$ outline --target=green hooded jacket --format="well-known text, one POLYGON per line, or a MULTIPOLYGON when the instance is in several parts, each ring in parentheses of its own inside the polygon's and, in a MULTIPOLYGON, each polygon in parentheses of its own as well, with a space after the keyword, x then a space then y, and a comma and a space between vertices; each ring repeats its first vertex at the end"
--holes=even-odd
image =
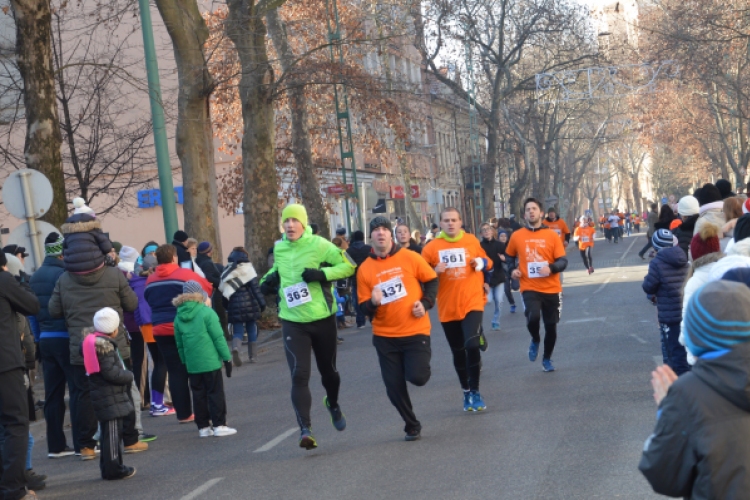
POLYGON ((277 275, 280 282, 280 298, 279 317, 284 320, 301 323, 307 323, 327 318, 336 313, 337 305, 333 292, 333 282, 353 275, 356 269, 356 265, 345 252, 326 239, 313 234, 309 225, 298 240, 291 242, 285 238, 274 246, 274 265, 262 279, 261 284, 270 279, 275 280, 277 275), (305 268, 322 269, 328 282, 314 282, 307 284, 311 300, 290 308, 286 296, 291 292, 288 287, 304 282, 301 276, 305 268))
POLYGON ((177 313, 174 323, 174 335, 180 358, 186 366, 188 373, 195 374, 215 371, 223 368, 223 361, 230 361, 231 357, 218 316, 212 308, 205 305, 203 295, 199 293, 180 294, 172 302, 177 308, 177 313))

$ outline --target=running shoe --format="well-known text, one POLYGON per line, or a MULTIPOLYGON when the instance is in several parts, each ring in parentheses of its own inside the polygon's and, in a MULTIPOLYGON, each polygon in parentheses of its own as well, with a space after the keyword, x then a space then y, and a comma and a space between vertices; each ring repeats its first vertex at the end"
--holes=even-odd
POLYGON ((61 458, 74 455, 75 454, 74 450, 69 447, 66 447, 65 449, 59 452, 52 452, 48 453, 48 458, 52 459, 61 458))
POLYGON ((405 441, 409 442, 410 441, 415 441, 420 439, 421 437, 421 431, 419 430, 415 429, 413 430, 407 431, 405 437, 405 441))
POLYGON ((313 436, 310 428, 302 428, 299 441, 299 446, 307 450, 311 450, 317 447, 317 442, 313 436))
POLYGON ((236 434, 237 430, 233 428, 231 428, 227 426, 218 426, 213 428, 213 435, 216 437, 222 437, 236 434))
POLYGON ((191 414, 190 416, 185 419, 181 420, 178 419, 178 423, 181 424, 188 424, 194 422, 194 415, 191 414))
POLYGON ((136 474, 136 468, 134 467, 127 467, 128 471, 127 472, 123 477, 122 479, 126 479, 131 478, 136 474))
POLYGON ((494 331, 498 331, 500 330, 500 326, 499 323, 492 322, 492 330, 494 331))
POLYGON ((594 273, 594 269, 593 266, 589 268, 589 273, 592 274, 594 273))
POLYGON ((543 359, 542 363, 544 372, 551 372, 556 370, 552 364, 550 359, 543 359))
POLYGON ((233 365, 237 367, 243 366, 242 365, 242 361, 240 355, 240 353, 238 349, 233 349, 232 351, 232 355, 233 365))
POLYGON ((210 437, 214 436, 214 430, 210 427, 204 427, 206 428, 199 429, 199 437, 203 438, 204 437, 210 437))
POLYGON ((472 391, 472 403, 474 411, 482 411, 486 409, 486 405, 483 399, 478 391, 472 391))
POLYGON ((164 405, 158 405, 152 404, 150 410, 150 415, 153 417, 166 416, 175 414, 174 408, 164 405))
POLYGON ((531 362, 535 362, 538 356, 539 345, 541 345, 539 343, 532 340, 530 344, 529 351, 528 350, 529 359, 531 362))
POLYGON ((488 345, 487 340, 484 334, 483 329, 484 328, 480 327, 479 336, 479 347, 480 351, 484 352, 488 350, 488 345))
POLYGON ((139 441, 144 442, 151 442, 156 440, 158 436, 151 434, 146 433, 142 433, 140 434, 139 435, 139 441))
POLYGON ((341 345, 344 341, 343 337, 337 336, 337 344, 341 345))
POLYGON ((510 306, 510 311, 511 313, 515 313, 516 311, 516 305, 514 304, 510 306))
POLYGON ((337 431, 341 431, 345 430, 346 426, 346 418, 341 410, 339 405, 333 407, 329 404, 327 396, 325 396, 323 401, 326 408, 331 416, 331 421, 334 427, 337 431))
POLYGON ((474 411, 474 408, 472 402, 472 392, 470 391, 464 391, 464 410, 465 412, 474 411))

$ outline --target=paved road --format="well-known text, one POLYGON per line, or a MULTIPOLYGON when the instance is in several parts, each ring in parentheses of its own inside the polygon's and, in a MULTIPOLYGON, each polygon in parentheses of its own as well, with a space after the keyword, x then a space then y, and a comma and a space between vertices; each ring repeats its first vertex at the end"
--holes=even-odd
MULTIPOLYGON (((617 246, 598 240, 594 253, 596 272, 590 276, 584 271, 577 250, 569 249, 571 270, 565 273, 565 294, 557 349, 553 357, 557 372, 543 373, 540 362, 530 364, 526 355, 529 339, 521 312, 511 315, 505 303, 501 332, 489 332, 490 349, 484 356, 481 390, 489 409, 477 415, 462 412, 462 397, 443 333, 433 314, 432 378, 424 388, 410 388, 415 408, 424 428, 421 442, 404 443, 401 420, 386 398, 369 329, 344 331, 345 343, 339 347, 339 368, 342 377, 341 404, 348 418, 348 428, 342 433, 335 432, 322 405, 323 392, 317 373, 313 374, 313 424, 320 448, 307 452, 297 447, 297 432, 289 397, 290 378, 280 345, 271 346, 258 365, 240 367, 226 384, 230 424, 240 431, 233 437, 199 439, 194 425, 179 425, 172 417, 152 418, 143 415, 147 431, 159 434, 148 453, 126 456, 126 463, 139 469, 133 480, 107 482, 99 479, 98 461, 47 460, 43 424, 33 427, 38 443, 34 451, 35 469, 51 476, 41 498, 279 499, 455 499, 472 498, 533 499, 656 498, 637 469, 640 451, 655 422, 655 410, 648 379, 660 352, 654 307, 647 303, 639 287, 647 267, 636 255, 646 238, 627 238, 617 246)), ((490 316, 485 315, 485 329, 489 329, 490 316)))

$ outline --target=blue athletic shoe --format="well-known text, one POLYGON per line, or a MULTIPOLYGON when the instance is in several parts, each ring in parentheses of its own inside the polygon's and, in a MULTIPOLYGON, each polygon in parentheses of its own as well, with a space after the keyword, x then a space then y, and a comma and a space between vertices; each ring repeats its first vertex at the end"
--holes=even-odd
POLYGON ((511 313, 515 313, 516 311, 516 306, 515 304, 510 306, 510 311, 511 313))
POLYGON ((500 326, 499 323, 497 323, 493 322, 491 327, 493 331, 498 331, 500 330, 500 326))
POLYGON ((323 402, 326 408, 329 412, 331 416, 331 421, 334 427, 337 431, 341 431, 345 430, 346 426, 346 419, 338 404, 334 409, 330 404, 326 395, 323 402))
POLYGON ((472 391, 471 395, 473 404, 473 411, 482 411, 486 409, 486 405, 481 396, 479 391, 472 391))
POLYGON ((465 412, 474 411, 474 409, 472 397, 473 396, 472 391, 464 391, 464 410, 465 412))
POLYGON ((302 428, 299 441, 299 446, 307 450, 311 450, 317 447, 317 442, 313 436, 310 428, 302 428))
POLYGON ((550 359, 543 359, 542 363, 544 372, 551 372, 556 370, 552 364, 550 359))
POLYGON ((538 356, 538 352, 540 344, 532 340, 531 344, 530 345, 528 355, 529 355, 529 359, 531 362, 535 362, 538 356))

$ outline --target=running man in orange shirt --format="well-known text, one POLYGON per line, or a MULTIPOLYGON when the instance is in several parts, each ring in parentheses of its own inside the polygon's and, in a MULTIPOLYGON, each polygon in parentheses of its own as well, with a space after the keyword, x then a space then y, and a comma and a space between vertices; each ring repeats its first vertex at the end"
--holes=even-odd
POLYGON ((555 370, 550 359, 555 346, 562 304, 562 286, 558 275, 566 268, 568 263, 564 247, 559 236, 542 223, 543 213, 542 203, 534 198, 528 198, 524 203, 524 210, 527 226, 513 233, 506 249, 506 254, 516 259, 517 268, 512 271, 511 278, 520 280, 520 288, 524 303, 528 329, 532 338, 528 353, 531 363, 537 360, 540 343, 540 318, 544 321, 545 329, 544 350, 542 364, 545 372, 550 372, 555 370))
POLYGON ((487 344, 482 329, 482 322, 486 299, 485 283, 489 283, 485 271, 492 269, 492 263, 474 235, 466 233, 461 229, 462 222, 460 213, 454 208, 447 208, 441 212, 440 226, 442 230, 437 237, 424 247, 422 256, 437 272, 439 280, 437 299, 438 303, 438 315, 453 355, 453 361, 464 395, 464 411, 485 411, 486 406, 479 392, 479 383, 481 364, 480 350, 486 350, 487 344))
POLYGON ((591 252, 594 245, 594 239, 595 229, 591 220, 585 216, 580 217, 580 225, 575 229, 573 239, 578 243, 578 247, 585 267, 590 275, 594 272, 593 264, 593 260, 591 252))
POLYGON ((406 383, 410 382, 417 386, 424 386, 431 376, 430 363, 431 356, 430 337, 431 323, 426 311, 432 308, 435 302, 438 288, 437 274, 419 254, 394 244, 390 220, 379 215, 370 222, 372 253, 360 266, 357 275, 358 303, 371 319, 373 334, 373 344, 377 352, 383 379, 388 397, 405 422, 406 441, 414 441, 420 438, 422 428, 414 413, 406 383))

